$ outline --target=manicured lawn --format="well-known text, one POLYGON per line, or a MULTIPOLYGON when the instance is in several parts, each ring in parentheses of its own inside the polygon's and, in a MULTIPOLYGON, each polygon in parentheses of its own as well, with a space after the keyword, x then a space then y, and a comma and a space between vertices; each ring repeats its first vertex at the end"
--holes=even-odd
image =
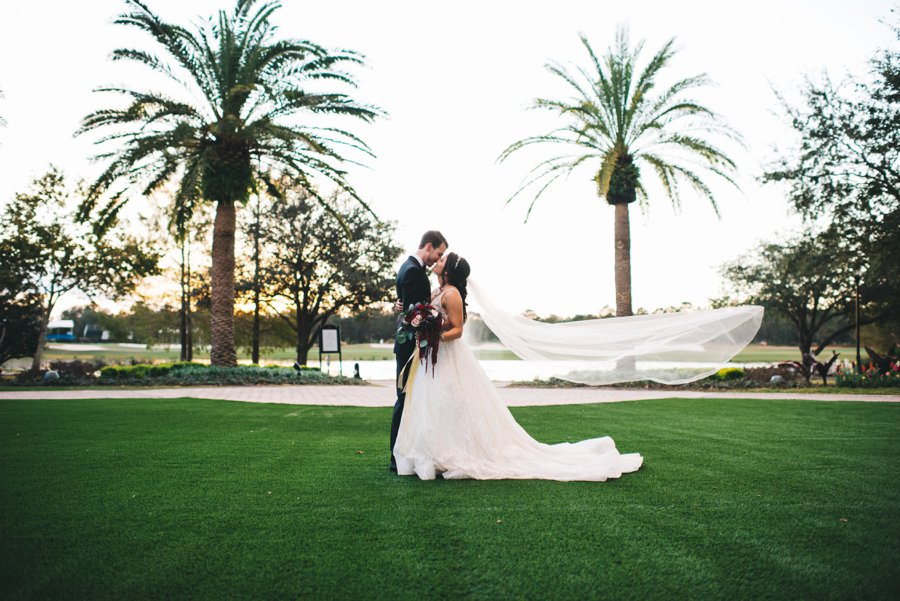
POLYGON ((390 475, 385 468, 389 409, 305 407, 181 399, 168 400, 0 401, 0 589, 3 599, 261 598, 432 599, 891 599, 900 586, 900 405, 832 402, 736 400, 674 400, 515 409, 516 418, 537 438, 554 443, 610 433, 623 451, 641 451, 646 463, 640 471, 606 483, 422 481, 390 475))
MULTIPOLYGON (((172 349, 155 347, 149 349, 126 347, 113 343, 85 344, 86 350, 77 350, 73 347, 63 349, 46 349, 44 356, 44 360, 99 359, 110 362, 123 362, 132 359, 141 362, 150 362, 177 361, 179 357, 179 348, 172 349), (103 350, 95 350, 99 346, 103 350)), ((376 360, 394 360, 392 348, 374 347, 368 344, 342 344, 342 353, 344 361, 376 360)), ((285 363, 293 362, 297 355, 293 348, 283 348, 281 349, 266 349, 261 355, 260 360, 261 364, 276 362, 285 363)), ((194 356, 195 361, 209 361, 209 353, 204 351, 197 351, 194 356)), ((240 361, 250 362, 250 354, 242 352, 246 349, 239 349, 238 357, 240 361)), ((309 353, 308 360, 318 362, 318 346, 309 353)), ((337 361, 338 357, 334 354, 332 361, 337 361)))
MULTIPOLYGON (((783 361, 798 361, 802 358, 799 349, 793 346, 782 346, 750 344, 733 359, 734 362, 747 363, 775 363, 783 361)), ((818 357, 822 362, 830 359, 832 351, 839 353, 840 359, 855 361, 855 347, 835 347, 826 348, 818 357)), ((863 362, 868 361, 868 356, 863 349, 861 356, 863 362)))
MULTIPOLYGON (((129 348, 111 344, 102 344, 104 351, 90 350, 81 351, 48 349, 45 353, 45 360, 90 359, 101 359, 112 362, 133 359, 146 362, 174 361, 178 359, 178 349, 142 348, 129 348)), ((734 361, 743 363, 772 362, 799 360, 800 354, 798 348, 782 346, 767 346, 755 344, 750 345, 735 357, 734 361)), ((391 348, 373 347, 367 344, 346 344, 341 347, 344 361, 395 360, 391 348)), ((292 362, 296 356, 294 350, 286 348, 265 352, 261 358, 261 363, 278 362, 292 362)), ((513 360, 518 358, 510 351, 488 349, 477 351, 479 358, 489 360, 513 360)), ((855 349, 848 347, 833 347, 840 355, 842 359, 855 360, 855 349)), ((318 361, 318 351, 315 347, 309 356, 310 361, 318 361)), ((201 361, 208 360, 208 354, 202 353, 195 354, 195 359, 201 361)), ((249 355, 241 354, 238 359, 249 361, 249 355)), ((832 346, 823 353, 829 357, 832 346)), ((863 352, 863 361, 867 361, 867 355, 863 352)), ((338 360, 335 355, 332 360, 338 360)))

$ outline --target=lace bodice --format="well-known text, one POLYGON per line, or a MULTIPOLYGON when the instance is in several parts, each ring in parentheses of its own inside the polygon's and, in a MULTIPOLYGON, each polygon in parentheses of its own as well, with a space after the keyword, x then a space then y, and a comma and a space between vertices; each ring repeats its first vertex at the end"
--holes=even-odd
POLYGON ((431 304, 435 307, 439 309, 443 318, 446 319, 448 318, 448 314, 446 309, 443 303, 443 297, 446 291, 441 288, 436 288, 432 291, 431 298, 431 304))

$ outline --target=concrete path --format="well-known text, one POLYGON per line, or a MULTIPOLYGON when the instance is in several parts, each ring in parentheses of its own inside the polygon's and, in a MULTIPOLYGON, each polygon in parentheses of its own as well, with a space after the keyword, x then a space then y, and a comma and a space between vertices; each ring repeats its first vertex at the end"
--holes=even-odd
MULTIPOLYGON (((313 405, 378 407, 391 407, 395 399, 393 383, 389 381, 377 381, 368 386, 266 386, 157 388, 32 391, 0 391, 0 399, 83 399, 106 398, 148 398, 161 399, 186 397, 250 402, 313 405)), ((667 398, 739 398, 762 399, 792 399, 824 401, 900 402, 900 395, 822 394, 729 392, 703 392, 679 390, 646 390, 599 388, 512 388, 499 385, 498 390, 503 401, 509 406, 559 405, 615 402, 667 398)))

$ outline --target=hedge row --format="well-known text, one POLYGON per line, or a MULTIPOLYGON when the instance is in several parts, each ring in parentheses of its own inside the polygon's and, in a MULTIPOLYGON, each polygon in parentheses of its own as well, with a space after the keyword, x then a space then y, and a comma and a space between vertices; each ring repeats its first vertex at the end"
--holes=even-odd
POLYGON ((37 376, 29 372, 22 372, 15 380, 14 384, 32 386, 83 386, 98 385, 123 386, 230 385, 275 384, 364 384, 364 380, 330 376, 315 368, 303 367, 299 370, 289 367, 276 366, 241 365, 232 368, 214 367, 202 363, 182 362, 131 365, 89 366, 85 363, 71 372, 64 369, 58 370, 59 377, 45 378, 42 373, 37 376), (99 378, 95 375, 99 370, 99 378))
POLYGON ((188 367, 204 367, 203 364, 188 362, 174 362, 170 363, 150 364, 122 365, 111 365, 100 368, 100 375, 101 379, 132 379, 157 378, 188 367))

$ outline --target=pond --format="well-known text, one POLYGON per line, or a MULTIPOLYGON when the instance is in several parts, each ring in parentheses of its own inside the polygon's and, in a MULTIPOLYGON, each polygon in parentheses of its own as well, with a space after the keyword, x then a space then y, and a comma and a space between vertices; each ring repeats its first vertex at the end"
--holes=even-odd
MULTIPOLYGON (((527 381, 535 379, 545 379, 579 369, 584 369, 584 365, 575 363, 548 362, 544 363, 518 360, 480 360, 480 364, 492 381, 527 381)), ((651 374, 674 369, 698 373, 717 369, 723 367, 738 367, 743 368, 764 366, 766 363, 728 363, 724 365, 711 363, 688 363, 638 362, 637 370, 643 373, 651 374)), ((344 361, 342 373, 346 376, 353 376, 354 364, 359 364, 361 378, 369 380, 390 380, 395 377, 396 365, 394 361, 344 361)), ((338 375, 339 365, 336 357, 329 363, 323 359, 323 370, 333 375, 338 375)), ((318 367, 318 361, 310 361, 310 367, 318 367)))

